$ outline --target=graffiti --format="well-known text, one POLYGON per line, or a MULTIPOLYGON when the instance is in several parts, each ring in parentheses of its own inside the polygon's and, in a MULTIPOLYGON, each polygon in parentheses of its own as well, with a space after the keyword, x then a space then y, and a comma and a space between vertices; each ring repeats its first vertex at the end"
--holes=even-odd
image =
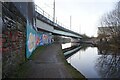
POLYGON ((37 46, 40 45, 40 37, 36 36, 36 44, 37 46))
POLYGON ((45 40, 49 37, 47 35, 43 34, 43 39, 45 40))
POLYGON ((34 50, 39 46, 51 43, 51 36, 46 33, 42 34, 44 33, 37 32, 35 31, 32 25, 28 22, 27 23, 27 46, 26 50, 27 48, 26 53, 26 57, 29 58, 34 50))
POLYGON ((48 44, 48 35, 44 34, 43 34, 42 39, 43 37, 43 42, 44 44, 48 44))
POLYGON ((42 33, 40 36, 40 45, 44 45, 42 37, 42 33))
POLYGON ((28 44, 28 48, 31 53, 35 47, 35 34, 30 33, 29 35, 28 44))

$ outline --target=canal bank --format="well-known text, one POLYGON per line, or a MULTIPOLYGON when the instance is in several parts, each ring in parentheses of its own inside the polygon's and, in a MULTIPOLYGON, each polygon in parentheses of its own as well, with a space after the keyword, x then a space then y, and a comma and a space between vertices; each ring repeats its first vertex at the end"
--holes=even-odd
POLYGON ((10 77, 20 78, 75 78, 79 79, 77 78, 85 79, 85 77, 81 74, 74 68, 68 63, 67 62, 62 52, 62 48, 60 44, 51 44, 53 45, 42 46, 44 47, 39 47, 34 51, 34 55, 31 56, 29 60, 28 60, 24 63, 20 65, 20 68, 16 71, 17 72, 13 74, 15 75, 10 77))

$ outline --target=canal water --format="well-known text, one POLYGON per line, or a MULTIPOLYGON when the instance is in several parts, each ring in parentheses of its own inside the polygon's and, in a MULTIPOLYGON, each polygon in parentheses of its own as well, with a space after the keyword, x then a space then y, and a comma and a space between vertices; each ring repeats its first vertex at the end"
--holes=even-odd
MULTIPOLYGON (((108 48, 109 47, 94 47, 81 45, 81 49, 77 52, 75 53, 71 56, 66 59, 68 63, 69 63, 81 73, 87 78, 120 78, 120 52, 117 48, 117 50, 108 48)), ((66 47, 68 45, 67 43, 66 47)), ((64 46, 65 48, 65 45, 64 46)))
POLYGON ((71 47, 71 43, 64 43, 66 44, 62 44, 62 49, 64 49, 70 47, 71 47))

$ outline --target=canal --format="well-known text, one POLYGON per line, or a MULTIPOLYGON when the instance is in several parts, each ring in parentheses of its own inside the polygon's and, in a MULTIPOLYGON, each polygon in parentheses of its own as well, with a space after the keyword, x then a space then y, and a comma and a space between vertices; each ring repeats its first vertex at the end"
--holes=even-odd
MULTIPOLYGON (((69 63, 81 73, 87 78, 120 78, 120 50, 118 49, 113 49, 112 47, 112 49, 106 46, 102 47, 104 46, 94 47, 90 45, 85 45, 87 44, 79 46, 80 48, 77 52, 73 53, 72 54, 72 55, 66 58, 67 62, 69 63)), ((66 43, 68 44, 62 44, 62 48, 64 49, 65 48, 70 47, 70 43, 66 43)))

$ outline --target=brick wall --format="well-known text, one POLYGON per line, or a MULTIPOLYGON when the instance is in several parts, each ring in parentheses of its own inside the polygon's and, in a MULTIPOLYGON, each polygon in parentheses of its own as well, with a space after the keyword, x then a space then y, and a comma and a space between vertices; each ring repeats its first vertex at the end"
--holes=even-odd
POLYGON ((18 66, 25 61, 25 50, 26 34, 26 21, 25 19, 15 7, 10 3, 3 3, 2 6, 2 23, 3 21, 2 26, 2 76, 3 78, 11 76, 9 75, 13 73, 10 72, 14 72, 17 68, 17 66, 18 66))

